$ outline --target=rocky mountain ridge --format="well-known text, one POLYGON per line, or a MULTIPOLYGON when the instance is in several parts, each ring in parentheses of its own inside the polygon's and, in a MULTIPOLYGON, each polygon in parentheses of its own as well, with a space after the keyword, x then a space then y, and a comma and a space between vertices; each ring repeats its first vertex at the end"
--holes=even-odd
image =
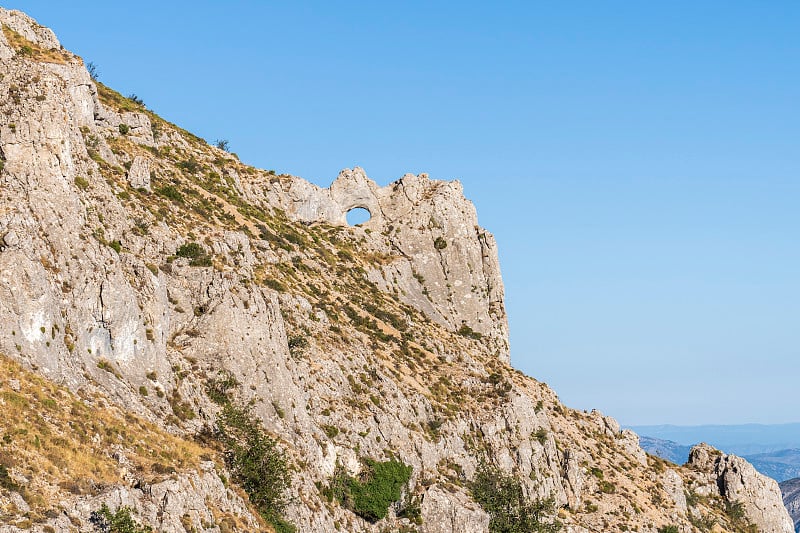
POLYGON ((753 424, 680 426, 670 425, 631 426, 630 429, 643 436, 670 441, 690 446, 699 442, 706 442, 719 449, 741 456, 752 456, 771 453, 800 448, 800 423, 785 423, 783 424, 753 424))
MULTIPOLYGON (((780 482, 797 477, 800 473, 800 450, 794 449, 785 449, 771 452, 751 455, 742 455, 742 457, 752 464, 759 472, 780 482)), ((646 452, 657 456, 676 464, 684 464, 693 446, 683 445, 673 441, 665 440, 641 435, 640 440, 640 445, 646 452)))
POLYGON ((800 531, 800 478, 794 478, 780 483, 780 487, 782 492, 784 504, 794 522, 795 532, 800 531))
POLYGON ((698 446, 688 467, 673 467, 642 452, 636 435, 598 412, 585 413, 565 408, 547 386, 510 368, 502 283, 494 238, 478 226, 476 211, 457 184, 411 175, 380 188, 359 168, 343 171, 327 190, 300 179, 250 167, 92 79, 80 58, 63 49, 53 33, 20 12, 0 9, 0 347, 9 370, 2 377, 2 409, 30 406, 31 417, 0 422, 0 531, 92 531, 129 519, 159 531, 476 531, 498 531, 504 515, 481 497, 480 479, 498 485, 540 530, 591 531, 739 531, 791 532, 778 488, 741 459, 698 446), (85 426, 88 412, 110 411, 117 431, 85 426), (353 207, 366 207, 373 217, 362 226, 348 227, 343 216, 353 207), (255 480, 253 470, 287 474, 285 492, 279 476, 255 480), (63 478, 63 472, 81 472, 80 487, 63 478), (41 443, 75 451, 59 457, 41 443), (176 447, 186 452, 179 459, 166 452, 176 447), (97 466, 84 465, 90 448, 97 466))

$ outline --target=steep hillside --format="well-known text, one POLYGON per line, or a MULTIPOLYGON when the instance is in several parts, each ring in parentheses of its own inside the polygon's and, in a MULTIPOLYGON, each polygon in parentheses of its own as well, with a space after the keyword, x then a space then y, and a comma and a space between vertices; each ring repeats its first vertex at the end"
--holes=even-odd
POLYGON ((794 521, 795 531, 800 531, 800 478, 796 478, 779 483, 783 496, 783 500, 786 507, 790 514, 793 521, 794 521))
POLYGON ((26 404, 30 427, 21 427, 4 415, 2 511, 3 530, 106 531, 133 520, 161 531, 245 531, 261 519, 279 531, 574 531, 792 531, 777 484, 757 474, 748 463, 705 446, 695 447, 687 467, 675 467, 642 452, 635 434, 597 412, 585 413, 564 408, 549 387, 510 368, 502 283, 494 238, 478 225, 474 206, 464 198, 460 184, 407 175, 385 187, 376 186, 361 169, 345 170, 326 190, 295 177, 252 168, 92 79, 80 59, 62 48, 53 33, 19 12, 0 10, 0 292, 0 351, 15 360, 49 397, 3 380, 4 414, 26 404), (70 487, 88 476, 49 469, 57 454, 77 469, 82 461, 97 463, 96 480, 77 492, 70 487), (72 416, 47 414, 61 394, 85 401, 72 416), (366 207, 373 217, 361 226, 347 227, 344 214, 353 207, 366 207), (77 421, 104 427, 106 436, 88 446, 77 421), (118 443, 130 464, 123 475, 113 469, 121 456, 107 439, 118 443), (16 451, 25 449, 26 462, 16 462, 16 451), (73 507, 92 511, 66 514, 73 507))

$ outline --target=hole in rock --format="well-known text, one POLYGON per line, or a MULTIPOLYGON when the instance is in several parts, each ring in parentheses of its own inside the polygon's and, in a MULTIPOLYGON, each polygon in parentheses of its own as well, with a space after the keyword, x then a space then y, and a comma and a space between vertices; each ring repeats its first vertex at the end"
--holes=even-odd
POLYGON ((370 220, 371 216, 370 212, 366 208, 357 207, 348 211, 346 215, 346 220, 349 225, 354 226, 362 224, 370 220))

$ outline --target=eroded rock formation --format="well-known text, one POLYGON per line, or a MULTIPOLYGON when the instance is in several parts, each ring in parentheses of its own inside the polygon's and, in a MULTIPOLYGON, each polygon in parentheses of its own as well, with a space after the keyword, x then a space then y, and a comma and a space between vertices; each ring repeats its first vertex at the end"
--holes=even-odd
MULTIPOLYGON (((60 394, 76 405, 115 405, 133 420, 149 420, 154 434, 184 439, 185 462, 135 467, 111 449, 119 471, 80 490, 60 485, 56 473, 75 466, 66 461, 52 472, 37 470, 35 441, 8 437, 17 462, 0 453, 7 476, 0 497, 3 529, 91 530, 91 515, 100 505, 129 506, 137 519, 162 531, 262 530, 267 527, 241 493, 211 430, 220 420, 219 384, 273 436, 294 466, 286 517, 301 531, 487 531, 491 517, 472 499, 471 482, 482 463, 512 474, 529 500, 552 500, 566 531, 654 531, 671 523, 689 531, 697 514, 728 528, 732 523, 715 501, 686 501, 681 489, 701 470, 666 467, 640 450, 637 437, 598 412, 584 413, 565 408, 548 387, 508 366, 508 334, 496 245, 458 184, 409 175, 380 188, 358 168, 343 171, 327 190, 300 179, 251 168, 91 79, 80 58, 62 49, 54 34, 19 12, 0 9, 0 96, 0 352, 48 381, 38 384, 51 396, 29 393, 26 400, 51 405, 60 394), (418 503, 418 516, 408 517, 395 502, 380 521, 366 519, 328 491, 338 471, 358 476, 367 460, 393 458, 412 468, 403 498, 418 503), (373 217, 360 227, 347 227, 344 214, 354 206, 367 208, 373 217)), ((751 475, 745 463, 732 459, 711 469, 726 488, 720 496, 742 502, 751 519, 782 528, 774 492, 751 475)), ((57 431, 92 441, 77 419, 66 417, 57 431)), ((16 398, 14 379, 1 383, 5 401, 16 398)), ((132 435, 118 440, 135 451, 144 446, 132 435)))

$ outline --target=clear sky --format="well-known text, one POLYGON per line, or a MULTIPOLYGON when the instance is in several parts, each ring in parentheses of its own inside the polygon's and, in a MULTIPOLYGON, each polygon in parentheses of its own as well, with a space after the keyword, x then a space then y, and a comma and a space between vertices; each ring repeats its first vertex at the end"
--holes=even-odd
POLYGON ((226 138, 245 163, 301 176, 326 187, 342 168, 360 165, 382 185, 408 172, 426 172, 438 179, 461 179, 468 197, 477 204, 481 224, 497 235, 505 281, 514 366, 551 385, 570 407, 600 409, 627 424, 799 422, 800 322, 800 1, 541 2, 164 2, 23 1, 3 1, 3 7, 22 9, 56 31, 65 46, 99 65, 100 79, 124 94, 137 93, 153 111, 210 140, 226 138))

